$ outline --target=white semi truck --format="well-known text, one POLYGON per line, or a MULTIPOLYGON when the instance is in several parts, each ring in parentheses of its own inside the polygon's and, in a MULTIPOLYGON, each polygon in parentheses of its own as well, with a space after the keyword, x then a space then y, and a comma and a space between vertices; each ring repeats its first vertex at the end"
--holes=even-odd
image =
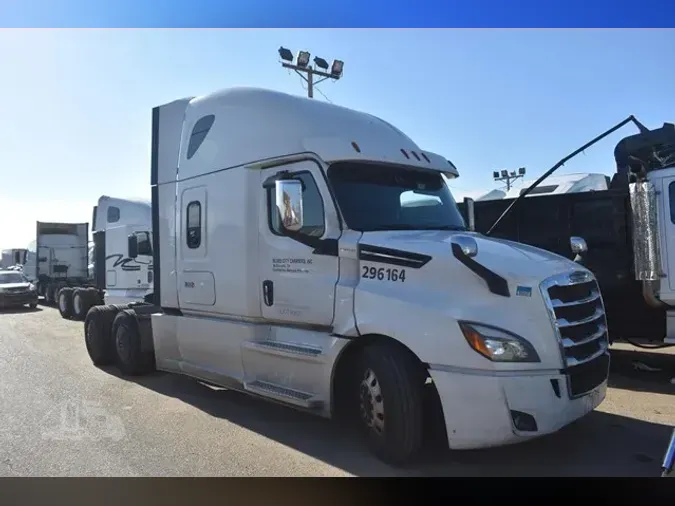
POLYGON ((30 279, 35 280, 40 294, 44 296, 46 304, 56 304, 63 318, 83 320, 91 306, 99 304, 123 304, 135 301, 143 301, 152 290, 151 221, 151 207, 149 202, 101 196, 93 212, 93 246, 89 243, 88 224, 38 223, 37 229, 36 248, 39 254, 29 252, 23 272, 30 279), (141 245, 141 254, 132 260, 127 254, 129 235, 134 233, 143 234, 148 242, 141 245))
POLYGON ((2 250, 1 254, 0 263, 0 268, 8 269, 14 267, 23 265, 25 262, 27 251, 27 249, 19 248, 10 249, 2 250))
MULTIPOLYGON (((466 449, 506 445, 551 433, 592 411, 605 398, 609 363, 608 344, 602 298, 592 272, 563 257, 521 244, 484 237, 468 229, 442 176, 457 178, 458 170, 447 159, 422 149, 400 130, 375 116, 314 100, 259 89, 235 88, 198 98, 181 99, 153 109, 151 162, 154 303, 92 307, 85 320, 85 345, 94 364, 116 363, 123 374, 140 375, 156 369, 185 375, 327 417, 343 416, 359 424, 376 455, 389 463, 404 464, 415 456, 431 419, 441 418, 450 449, 466 449), (436 205, 411 205, 411 196, 431 198, 436 205)), ((129 237, 130 258, 140 249, 139 236, 129 237)))

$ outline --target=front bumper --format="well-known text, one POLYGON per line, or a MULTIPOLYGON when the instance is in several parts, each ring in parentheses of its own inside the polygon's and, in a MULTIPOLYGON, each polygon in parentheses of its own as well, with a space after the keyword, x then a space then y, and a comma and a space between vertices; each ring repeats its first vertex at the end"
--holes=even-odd
POLYGON ((0 307, 13 307, 20 306, 33 303, 38 304, 38 298, 37 291, 30 291, 32 292, 14 293, 0 293, 0 307))
POLYGON ((499 446, 517 443, 555 432, 592 411, 605 399, 607 387, 606 379, 585 395, 571 399, 568 393, 567 376, 554 371, 506 373, 493 373, 482 371, 463 371, 435 365, 429 371, 438 391, 444 414, 449 447, 453 449, 475 449, 499 446), (514 420, 514 411, 530 415, 536 423, 536 430, 517 430, 514 420))

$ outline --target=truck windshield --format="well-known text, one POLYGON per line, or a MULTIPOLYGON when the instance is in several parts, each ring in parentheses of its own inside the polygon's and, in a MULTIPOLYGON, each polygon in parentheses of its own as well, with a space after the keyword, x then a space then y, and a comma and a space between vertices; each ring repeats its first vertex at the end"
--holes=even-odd
POLYGON ((413 168, 354 162, 338 162, 331 165, 328 171, 328 178, 347 225, 350 229, 360 231, 397 230, 466 230, 466 225, 453 197, 440 172, 421 170, 413 168))

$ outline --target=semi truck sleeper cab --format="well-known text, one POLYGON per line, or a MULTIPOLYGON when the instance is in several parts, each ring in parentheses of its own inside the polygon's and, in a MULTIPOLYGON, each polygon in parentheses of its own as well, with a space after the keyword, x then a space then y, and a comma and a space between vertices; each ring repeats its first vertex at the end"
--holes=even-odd
MULTIPOLYGON (((151 165, 154 303, 93 307, 85 320, 85 343, 94 364, 116 363, 125 374, 144 374, 154 368, 185 375, 327 417, 344 415, 358 421, 376 455, 398 465, 411 460, 422 444, 424 430, 437 404, 450 449, 479 448, 519 442, 555 431, 593 410, 605 397, 609 360, 603 302, 595 278, 588 270, 560 256, 522 244, 488 238, 468 230, 444 178, 458 177, 457 168, 442 156, 422 150, 397 128, 375 116, 312 100, 261 89, 235 88, 198 98, 181 99, 153 109, 151 165)), ((129 240, 130 257, 136 247, 133 234, 129 240)))

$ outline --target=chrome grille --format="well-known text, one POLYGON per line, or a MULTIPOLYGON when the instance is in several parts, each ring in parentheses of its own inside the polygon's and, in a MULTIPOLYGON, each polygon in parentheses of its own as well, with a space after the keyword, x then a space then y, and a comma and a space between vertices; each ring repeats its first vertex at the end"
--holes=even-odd
POLYGON ((16 294, 24 293, 28 292, 28 288, 22 287, 10 287, 5 289, 5 293, 16 294))
POLYGON ((602 383, 607 377, 609 363, 607 325, 602 297, 597 282, 589 272, 576 271, 571 273, 556 276, 548 279, 542 283, 542 294, 548 307, 555 331, 559 341, 570 393, 572 397, 581 396, 602 383))

